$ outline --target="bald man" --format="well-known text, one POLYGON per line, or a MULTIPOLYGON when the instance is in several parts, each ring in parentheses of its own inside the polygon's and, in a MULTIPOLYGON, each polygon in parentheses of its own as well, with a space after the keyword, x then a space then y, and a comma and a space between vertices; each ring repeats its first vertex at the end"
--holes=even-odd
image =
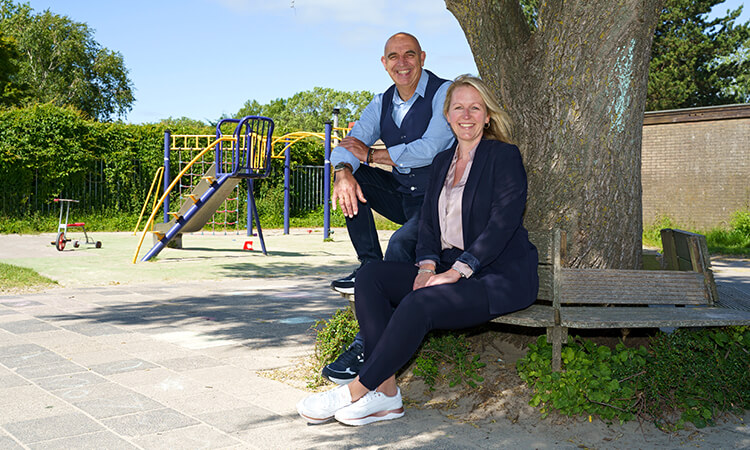
MULTIPOLYGON (((347 229, 361 267, 369 262, 378 260, 414 262, 419 216, 430 174, 429 167, 436 154, 451 147, 454 137, 442 113, 445 94, 450 82, 440 78, 424 68, 425 54, 417 39, 409 33, 397 33, 387 40, 381 62, 394 83, 388 90, 375 96, 351 131, 331 153, 331 162, 334 167, 333 207, 340 206, 346 218, 347 229), (390 238, 384 257, 379 242, 373 216, 373 210, 401 226, 390 238), (375 150, 371 147, 380 138, 387 148, 375 150), (375 163, 391 167, 390 171, 370 166, 375 163)), ((339 384, 345 384, 355 378, 363 359, 363 346, 359 336, 346 352, 323 369, 323 376, 339 384)), ((331 282, 332 289, 342 293, 353 293, 358 268, 349 275, 331 282)))

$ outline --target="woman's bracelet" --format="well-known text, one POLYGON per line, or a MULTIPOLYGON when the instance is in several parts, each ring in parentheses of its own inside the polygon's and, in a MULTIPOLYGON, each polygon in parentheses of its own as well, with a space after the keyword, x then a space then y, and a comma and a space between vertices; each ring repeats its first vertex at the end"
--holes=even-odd
POLYGON ((434 269, 425 268, 419 268, 416 274, 429 273, 435 276, 436 272, 434 269))

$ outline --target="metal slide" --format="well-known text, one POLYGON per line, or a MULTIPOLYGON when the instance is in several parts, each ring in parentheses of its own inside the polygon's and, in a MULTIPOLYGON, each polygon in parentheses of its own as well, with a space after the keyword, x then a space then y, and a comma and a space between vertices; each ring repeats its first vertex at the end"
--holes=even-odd
POLYGON ((197 200, 193 203, 189 198, 184 202, 176 217, 167 223, 154 224, 154 231, 160 238, 152 248, 140 261, 147 261, 158 254, 169 242, 180 233, 200 231, 211 218, 217 209, 227 199, 242 178, 226 175, 216 178, 216 167, 213 163, 202 179, 196 186, 190 195, 197 200))
MULTIPOLYGON (((247 116, 240 119, 222 119, 216 126, 217 140, 202 151, 185 167, 166 190, 147 221, 138 246, 139 250, 146 232, 151 225, 160 205, 179 180, 195 161, 208 151, 214 149, 216 154, 215 162, 204 175, 185 201, 173 220, 161 225, 154 224, 154 228, 158 241, 140 261, 147 261, 164 249, 171 240, 181 233, 200 231, 243 178, 248 178, 248 190, 252 193, 252 180, 267 177, 270 173, 273 128, 273 119, 261 116, 247 116), (222 136, 221 128, 222 124, 237 124, 232 137, 222 136), (231 148, 224 148, 223 142, 232 142, 231 148)), ((266 251, 254 198, 250 195, 248 209, 253 213, 264 255, 266 251)), ((138 253, 138 249, 132 262, 135 263, 138 253)), ((252 223, 248 223, 249 230, 252 223)))

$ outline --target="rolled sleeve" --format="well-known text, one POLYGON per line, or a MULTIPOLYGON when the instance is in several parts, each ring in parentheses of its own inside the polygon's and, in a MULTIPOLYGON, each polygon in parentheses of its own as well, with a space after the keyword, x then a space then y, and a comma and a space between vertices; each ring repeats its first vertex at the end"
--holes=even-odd
MULTIPOLYGON (((377 94, 364 110, 360 118, 352 128, 348 135, 356 138, 361 141, 370 148, 376 142, 380 135, 380 114, 382 107, 382 94, 377 94)), ((360 161, 350 152, 345 147, 337 146, 331 151, 331 164, 334 166, 340 163, 349 163, 355 173, 360 165, 360 161)))

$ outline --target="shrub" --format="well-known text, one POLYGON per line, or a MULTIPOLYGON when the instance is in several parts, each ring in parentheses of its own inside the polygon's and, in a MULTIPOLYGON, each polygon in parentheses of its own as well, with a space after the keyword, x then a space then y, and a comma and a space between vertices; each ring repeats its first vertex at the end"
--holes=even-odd
POLYGON ((696 330, 681 329, 671 334, 660 333, 652 339, 648 348, 628 349, 620 342, 614 350, 577 338, 570 338, 562 353, 563 371, 555 373, 551 372, 551 347, 542 336, 517 365, 519 375, 535 391, 530 404, 541 408, 543 414, 547 415, 553 409, 565 415, 597 415, 606 420, 616 419, 624 421, 637 417, 654 421, 657 426, 664 428, 681 428, 689 421, 699 428, 712 424, 718 414, 750 409, 750 327, 730 327, 696 330), (675 421, 672 413, 680 414, 675 421))

